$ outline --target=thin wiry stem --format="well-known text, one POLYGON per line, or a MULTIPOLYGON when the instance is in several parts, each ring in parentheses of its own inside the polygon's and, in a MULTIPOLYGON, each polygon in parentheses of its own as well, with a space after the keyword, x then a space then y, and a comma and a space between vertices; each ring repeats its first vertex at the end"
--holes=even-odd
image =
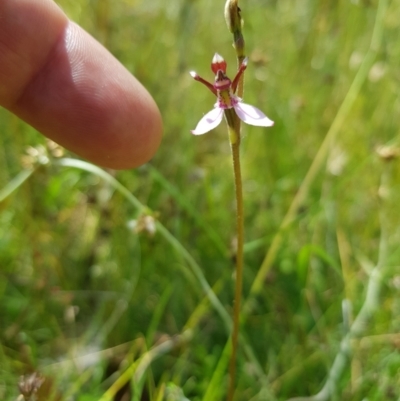
MULTIPOLYGON (((240 316, 243 281, 243 258, 244 236, 244 213, 242 183, 240 160, 241 126, 241 121, 233 110, 233 108, 225 111, 231 147, 235 186, 236 210, 237 247, 236 252, 236 277, 235 292, 233 308, 232 352, 229 364, 229 381, 227 397, 227 401, 232 401, 234 396, 236 380, 237 353, 238 345, 240 322, 240 316)), ((246 66, 243 62, 245 59, 245 43, 242 31, 242 20, 238 4, 238 0, 227 0, 225 7, 225 16, 229 29, 233 35, 234 46, 237 58, 238 71, 237 75, 238 81, 235 77, 234 89, 239 97, 243 99, 244 87, 244 71, 246 66)))
MULTIPOLYGON (((207 281, 203 273, 203 269, 199 266, 191 255, 181 243, 159 221, 156 221, 157 232, 165 239, 168 244, 180 254, 187 263, 200 285, 207 298, 220 317, 228 333, 232 332, 233 323, 231 318, 226 310, 207 281)), ((80 160, 68 158, 57 159, 56 164, 63 167, 70 167, 79 169, 93 174, 101 178, 107 182, 118 192, 132 205, 140 212, 147 212, 151 213, 150 209, 139 201, 130 191, 111 175, 99 167, 87 162, 80 160)), ((242 337, 241 340, 245 354, 255 368, 258 378, 262 381, 266 380, 262 369, 254 355, 250 346, 246 338, 242 337)))
MULTIPOLYGON (((243 199, 242 182, 240 160, 240 133, 234 131, 234 126, 228 125, 229 135, 231 139, 231 146, 233 166, 235 187, 236 209, 236 238, 237 242, 236 257, 236 275, 235 292, 233 308, 232 351, 229 366, 229 374, 228 401, 232 401, 235 389, 236 364, 238 343, 240 320, 240 310, 242 294, 243 278, 243 256, 244 234, 244 214, 243 199)), ((231 109, 227 111, 233 111, 231 109)))

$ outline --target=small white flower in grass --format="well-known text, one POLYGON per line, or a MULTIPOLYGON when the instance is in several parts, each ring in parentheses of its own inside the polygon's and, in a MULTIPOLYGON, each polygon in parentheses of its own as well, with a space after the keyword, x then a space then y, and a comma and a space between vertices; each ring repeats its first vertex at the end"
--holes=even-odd
POLYGON ((275 123, 268 118, 265 114, 256 107, 243 103, 241 98, 235 95, 236 90, 241 76, 247 67, 248 58, 244 59, 233 81, 228 78, 226 74, 226 69, 227 65, 224 59, 217 53, 213 57, 211 65, 212 71, 216 74, 214 84, 212 84, 199 76, 195 71, 189 73, 194 79, 202 83, 211 90, 213 94, 217 96, 217 101, 214 106, 214 109, 207 113, 199 122, 196 128, 191 131, 194 135, 200 135, 208 132, 216 127, 221 123, 224 114, 224 110, 234 108, 237 115, 243 122, 251 125, 269 127, 275 123))

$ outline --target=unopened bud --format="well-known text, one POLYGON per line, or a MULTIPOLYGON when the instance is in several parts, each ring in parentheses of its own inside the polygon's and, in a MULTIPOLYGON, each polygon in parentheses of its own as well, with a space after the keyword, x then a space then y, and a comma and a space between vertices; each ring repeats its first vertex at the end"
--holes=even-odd
POLYGON ((242 33, 242 22, 241 11, 238 5, 238 0, 227 0, 225 6, 225 17, 227 24, 228 28, 233 35, 233 45, 236 51, 237 56, 239 65, 243 59, 245 55, 245 44, 244 39, 242 33))
POLYGON ((242 21, 240 13, 240 9, 238 6, 238 0, 227 0, 225 6, 225 17, 228 28, 229 29, 231 33, 240 32, 242 27, 242 21))

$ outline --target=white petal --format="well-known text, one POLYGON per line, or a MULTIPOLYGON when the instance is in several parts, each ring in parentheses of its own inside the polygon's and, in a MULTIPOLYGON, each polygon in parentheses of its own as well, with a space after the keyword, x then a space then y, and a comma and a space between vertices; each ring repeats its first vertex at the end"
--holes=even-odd
POLYGON ((195 129, 195 130, 190 131, 195 135, 200 135, 208 132, 219 125, 221 123, 223 116, 223 109, 222 109, 218 107, 209 112, 200 120, 195 129))
POLYGON ((274 122, 267 117, 264 113, 257 108, 253 106, 240 102, 234 106, 234 107, 237 114, 240 119, 244 122, 251 125, 258 126, 262 126, 269 127, 274 125, 274 122))

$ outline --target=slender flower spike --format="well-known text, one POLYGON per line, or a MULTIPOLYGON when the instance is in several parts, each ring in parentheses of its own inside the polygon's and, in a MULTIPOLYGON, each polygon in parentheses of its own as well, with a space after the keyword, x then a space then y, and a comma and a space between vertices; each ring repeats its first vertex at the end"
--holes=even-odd
POLYGON ((242 103, 242 99, 235 95, 236 90, 241 76, 247 67, 248 58, 244 59, 233 81, 228 78, 226 74, 227 65, 224 59, 217 53, 213 57, 211 68, 215 75, 214 85, 205 80, 193 71, 190 73, 193 78, 206 86, 213 94, 217 96, 217 101, 214 106, 214 109, 207 113, 200 121, 195 129, 190 132, 195 135, 205 134, 219 125, 223 118, 224 110, 234 108, 237 115, 243 122, 251 125, 269 127, 275 123, 268 118, 265 114, 255 107, 244 103, 242 103))

